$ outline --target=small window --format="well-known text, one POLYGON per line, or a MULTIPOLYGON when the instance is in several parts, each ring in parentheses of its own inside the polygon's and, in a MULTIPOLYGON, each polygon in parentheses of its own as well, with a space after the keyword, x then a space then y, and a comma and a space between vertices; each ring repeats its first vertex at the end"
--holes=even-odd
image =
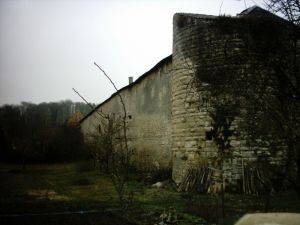
POLYGON ((130 115, 127 116, 129 117, 127 118, 132 119, 132 116, 130 115))
POLYGON ((206 131, 205 134, 206 140, 212 140, 213 136, 213 135, 212 131, 206 131))

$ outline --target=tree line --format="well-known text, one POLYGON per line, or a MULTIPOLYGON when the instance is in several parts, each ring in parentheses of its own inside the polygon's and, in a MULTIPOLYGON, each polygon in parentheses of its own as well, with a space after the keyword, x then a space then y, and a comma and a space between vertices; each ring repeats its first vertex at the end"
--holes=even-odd
POLYGON ((33 163, 56 162, 74 160, 85 156, 84 147, 80 131, 77 126, 79 122, 84 116, 90 112, 91 108, 84 103, 65 100, 65 101, 45 103, 36 104, 27 102, 23 102, 18 105, 4 105, 0 107, 0 160, 10 162, 21 163, 25 166, 26 163, 33 163))

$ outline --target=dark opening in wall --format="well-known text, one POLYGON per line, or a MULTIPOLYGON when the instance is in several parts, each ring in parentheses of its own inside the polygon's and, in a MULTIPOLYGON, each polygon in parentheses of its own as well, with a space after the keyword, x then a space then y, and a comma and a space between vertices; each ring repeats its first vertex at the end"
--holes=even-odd
POLYGON ((127 118, 132 119, 132 116, 130 115, 127 116, 129 117, 127 118))
POLYGON ((213 135, 212 131, 206 131, 205 134, 206 140, 212 140, 213 136, 213 135))

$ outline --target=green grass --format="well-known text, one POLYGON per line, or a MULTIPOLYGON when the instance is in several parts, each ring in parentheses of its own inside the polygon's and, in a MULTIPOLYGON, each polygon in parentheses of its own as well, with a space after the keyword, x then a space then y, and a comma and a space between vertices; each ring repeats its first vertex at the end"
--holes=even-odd
MULTIPOLYGON (((82 210, 96 210, 100 212, 86 215, 27 216, 23 217, 9 218, 0 217, 0 224, 76 224, 139 224, 152 225, 158 222, 162 212, 178 218, 178 224, 206 224, 216 223, 218 197, 204 194, 179 193, 173 188, 157 189, 145 184, 138 179, 134 175, 128 184, 127 191, 133 195, 133 202, 127 210, 121 210, 115 190, 109 176, 94 170, 87 162, 76 163, 45 165, 30 165, 23 171, 18 170, 22 166, 5 164, 0 164, 0 214, 15 214, 60 212, 82 210)), ((244 214, 248 212, 261 212, 264 207, 264 200, 258 197, 233 194, 225 194, 225 224, 231 224, 244 214)), ((272 197, 270 211, 279 212, 300 212, 300 201, 297 195, 289 192, 272 197)))

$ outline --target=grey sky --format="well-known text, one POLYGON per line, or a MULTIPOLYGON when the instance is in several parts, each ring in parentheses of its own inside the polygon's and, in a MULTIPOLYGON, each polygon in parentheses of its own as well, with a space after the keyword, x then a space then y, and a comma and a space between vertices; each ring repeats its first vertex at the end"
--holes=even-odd
MULTIPOLYGON (((133 76, 134 80, 155 65, 158 61, 172 53, 172 15, 177 12, 185 12, 218 15, 222 0, 130 0, 106 0, 90 1, 86 0, 78 1, 57 1, 53 0, 25 1, 1 0, 0 5, 0 105, 7 103, 18 103, 22 101, 29 101, 37 103, 45 101, 56 101, 66 99, 71 99, 75 101, 80 101, 79 97, 71 91, 73 86, 77 89, 90 101, 98 103, 104 100, 114 92, 110 84, 93 64, 94 60, 101 65, 120 88, 128 84, 128 76, 133 76)), ((220 14, 229 14, 234 15, 245 9, 244 0, 224 0, 220 14)), ((262 4, 260 0, 246 1, 248 7, 255 3, 262 4)))

